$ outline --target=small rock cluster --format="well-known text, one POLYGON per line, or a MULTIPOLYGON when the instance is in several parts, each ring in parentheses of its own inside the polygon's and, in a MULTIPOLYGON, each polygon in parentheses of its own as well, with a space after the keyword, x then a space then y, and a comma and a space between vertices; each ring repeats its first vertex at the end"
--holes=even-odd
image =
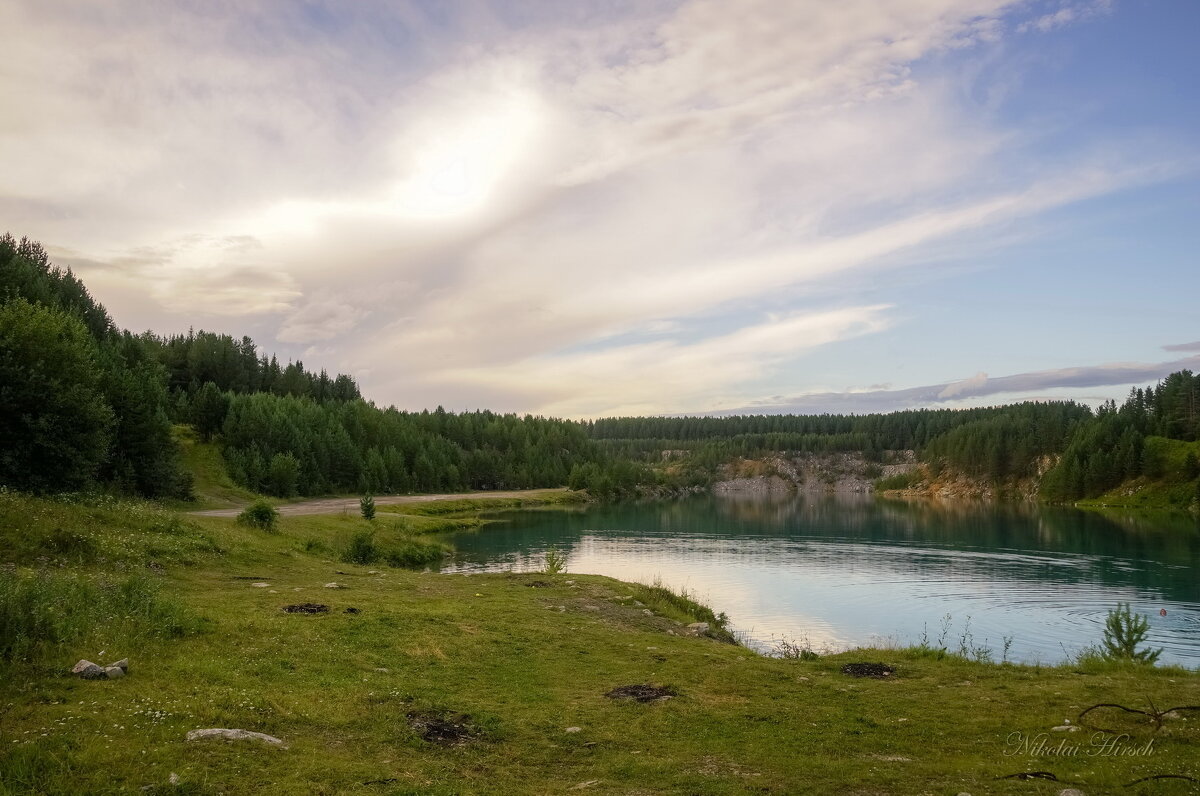
POLYGON ((118 679, 128 674, 129 663, 127 657, 105 667, 84 659, 79 660, 72 669, 70 673, 83 679, 90 680, 118 679))

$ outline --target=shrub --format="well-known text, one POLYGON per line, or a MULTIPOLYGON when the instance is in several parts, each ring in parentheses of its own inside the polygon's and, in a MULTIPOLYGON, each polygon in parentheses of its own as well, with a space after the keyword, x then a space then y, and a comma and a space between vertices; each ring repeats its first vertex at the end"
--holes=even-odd
POLYGON ((374 500, 371 495, 365 495, 359 500, 361 517, 369 521, 374 520, 376 515, 376 509, 374 500))
POLYGON ((242 524, 268 531, 276 530, 279 513, 271 504, 263 500, 259 500, 249 506, 238 515, 237 522, 242 524))
POLYGON ((922 479, 918 471, 914 470, 906 473, 900 473, 877 480, 874 484, 874 488, 878 491, 895 490, 907 489, 919 483, 922 479))
POLYGON ((560 574, 566 571, 567 561, 567 557, 565 553, 561 553, 556 547, 552 546, 545 552, 545 563, 543 571, 544 574, 553 575, 560 574))
POLYGON ((388 546, 383 554, 384 560, 392 567, 419 569, 441 560, 446 549, 440 544, 407 537, 396 544, 388 546))
POLYGON ((377 562, 381 557, 382 553, 374 542, 374 533, 369 530, 363 530, 354 534, 347 549, 343 552, 341 560, 346 563, 353 563, 363 565, 367 565, 377 562))
POLYGON ((1148 634, 1149 624, 1145 617, 1140 615, 1133 615, 1128 603, 1118 603, 1117 608, 1108 613, 1104 630, 1101 654, 1106 660, 1153 665, 1163 652, 1162 648, 1152 649, 1138 649, 1148 634))

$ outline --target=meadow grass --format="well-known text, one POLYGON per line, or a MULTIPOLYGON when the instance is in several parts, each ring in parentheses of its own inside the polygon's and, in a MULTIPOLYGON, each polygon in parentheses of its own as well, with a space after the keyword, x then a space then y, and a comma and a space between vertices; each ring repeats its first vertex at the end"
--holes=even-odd
MULTIPOLYGON (((764 657, 742 647, 684 635, 682 624, 721 618, 686 596, 597 576, 528 574, 448 575, 345 563, 339 559, 345 543, 368 523, 357 517, 281 517, 277 534, 262 533, 219 517, 183 520, 184 533, 212 540, 212 546, 135 573, 160 585, 154 599, 174 599, 193 623, 182 633, 57 637, 39 649, 39 664, 13 662, 0 682, 0 793, 95 794, 139 792, 210 794, 552 793, 582 786, 582 793, 672 793, 1048 794, 1073 785, 1087 793, 1138 793, 1122 784, 1155 773, 1197 774, 1200 725, 1194 714, 1167 718, 1158 732, 1134 714, 1097 717, 1153 749, 1147 756, 1088 755, 1093 732, 1050 732, 1095 703, 1200 705, 1200 675, 1161 667, 1025 666, 990 664, 950 654, 939 659, 910 649, 858 649, 802 660, 764 657), (111 682, 86 682, 62 674, 79 658, 130 657, 130 676, 111 682), (234 726, 283 738, 288 749, 221 741, 187 743, 188 729, 234 726), (678 696, 649 705, 608 699, 606 692, 630 683, 670 686, 678 696), (1043 734, 1083 748, 1076 756, 1040 757, 1015 742, 1043 734), (432 717, 460 723, 467 731, 461 745, 427 741, 420 727, 432 717), (856 679, 840 672, 844 663, 876 661, 895 667, 888 679, 856 679), (1051 771, 1059 782, 996 779, 1024 771, 1051 771), (324 603, 330 611, 317 615, 285 613, 285 604, 324 603)), ((132 533, 126 513, 96 516, 85 506, 72 506, 105 550, 103 517, 112 517, 118 538, 132 533)), ((42 563, 67 579, 98 571, 100 564, 72 565, 65 554, 42 563)), ((1149 793, 1190 793, 1188 782, 1160 780, 1149 793)), ((29 513, 57 513, 60 505, 23 497, 29 513)), ((22 565, 4 576, 39 577, 22 565)))

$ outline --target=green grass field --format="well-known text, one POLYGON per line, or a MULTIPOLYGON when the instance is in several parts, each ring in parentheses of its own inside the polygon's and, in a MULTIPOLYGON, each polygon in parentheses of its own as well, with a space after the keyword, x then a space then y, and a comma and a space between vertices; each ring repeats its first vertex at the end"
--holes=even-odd
MULTIPOLYGON (((1052 794, 1071 786, 1088 793, 1191 793, 1198 785, 1181 779, 1155 780, 1125 789, 1124 783, 1159 773, 1200 777, 1200 711, 1168 716, 1157 733, 1144 716, 1105 709, 1094 723, 1129 733, 1118 753, 1093 744, 1113 736, 1051 731, 1096 702, 1114 702, 1137 708, 1200 704, 1200 675, 1178 669, 1142 669, 1099 664, 1029 667, 981 663, 925 650, 858 650, 811 660, 773 659, 715 639, 684 636, 684 623, 715 618, 687 601, 599 576, 530 574, 454 575, 342 563, 342 550, 367 521, 347 516, 283 517, 275 534, 252 530, 225 518, 186 518, 133 501, 46 501, 0 493, 0 535, 3 557, 0 621, 7 637, 53 632, 47 640, 17 646, 0 665, 0 793, 387 794, 414 793, 640 793, 1052 794), (114 681, 84 681, 65 674, 79 657, 103 664, 128 656, 130 676, 114 681), (189 729, 238 728, 278 736, 287 749, 249 741, 185 741, 189 729), (613 688, 637 684, 670 687, 676 697, 646 704, 605 697, 613 688), (886 662, 896 671, 884 679, 854 678, 840 672, 848 662, 886 662), (326 614, 286 614, 284 605, 326 604, 326 614), (999 778, 1024 772, 1051 772, 1058 780, 999 778)), ((381 540, 413 533, 402 515, 380 512, 375 534, 381 540)))

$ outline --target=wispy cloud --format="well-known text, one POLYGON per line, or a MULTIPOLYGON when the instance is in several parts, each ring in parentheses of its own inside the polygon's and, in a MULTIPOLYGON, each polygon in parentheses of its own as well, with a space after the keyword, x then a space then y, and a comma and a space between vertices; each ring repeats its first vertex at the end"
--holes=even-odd
MULTIPOLYGON (((995 377, 980 373, 960 381, 893 390, 826 392, 767 399, 735 408, 721 410, 718 414, 761 413, 865 413, 950 405, 960 401, 997 396, 1020 396, 1020 400, 1032 400, 1056 390, 1101 387, 1116 387, 1151 384, 1175 371, 1200 367, 1200 355, 1156 363, 1118 363, 1055 369, 995 377)), ((1088 400, 1090 396, 1078 395, 1079 400, 1088 400)))
POLYGON ((1034 31, 1044 33, 1074 24, 1102 14, 1111 13, 1113 6, 1112 0, 1092 0, 1083 2, 1064 2, 1055 10, 1026 21, 1018 25, 1018 30, 1022 32, 1034 31))
MULTIPOLYGON (((264 0, 239 5, 151 4, 119 0, 83 10, 64 0, 19 0, 0 7, 4 59, 0 66, 0 204, 13 228, 55 245, 131 326, 246 322, 269 333, 260 342, 331 359, 316 364, 355 371, 370 396, 410 407, 440 403, 571 414, 705 409, 751 401, 759 386, 808 351, 895 327, 897 313, 879 301, 838 295, 847 277, 901 267, 931 269, 920 252, 965 235, 985 249, 989 229, 1175 174, 1178 162, 1168 146, 1149 158, 1135 140, 1080 142, 1071 155, 1041 155, 1028 132, 1010 129, 972 101, 958 74, 936 68, 938 59, 1099 15, 1105 3, 1068 3, 1033 19, 1017 0, 916 0, 777 3, 772 0, 507 5, 475 3, 432 14, 426 4, 366 0, 336 9, 264 0)), ((949 399, 972 394, 966 384, 940 386, 949 399)))

